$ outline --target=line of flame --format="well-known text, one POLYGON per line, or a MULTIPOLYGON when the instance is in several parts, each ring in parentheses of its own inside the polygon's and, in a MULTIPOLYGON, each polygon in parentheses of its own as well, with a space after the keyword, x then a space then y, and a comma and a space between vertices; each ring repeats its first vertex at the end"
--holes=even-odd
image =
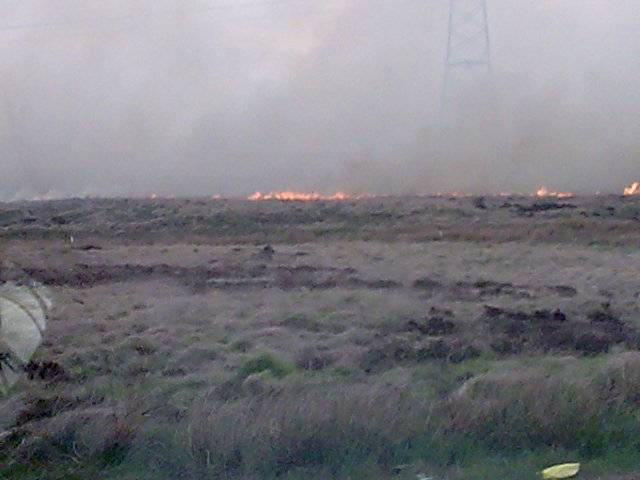
MULTIPOLYGON (((251 201, 273 200, 286 201, 338 201, 355 200, 378 197, 386 195, 360 194, 350 194, 343 192, 338 192, 328 195, 315 192, 305 192, 289 190, 273 191, 265 194, 257 191, 246 198, 251 201)), ((571 198, 575 194, 568 192, 561 192, 551 191, 541 185, 532 196, 543 198, 571 198)), ((452 192, 437 192, 433 194, 426 194, 418 196, 439 197, 445 197, 466 198, 474 196, 474 194, 456 191, 452 192)), ((640 181, 636 181, 624 189, 623 196, 640 195, 640 181)), ((161 197, 155 193, 151 193, 148 198, 154 200, 160 198, 169 199, 176 197, 170 196, 161 197)), ((499 192, 496 196, 506 196, 515 195, 512 192, 499 192)), ((220 195, 212 195, 208 198, 215 200, 225 198, 220 195)))
POLYGON ((322 200, 331 201, 339 201, 359 199, 370 197, 369 195, 352 195, 342 192, 337 192, 330 195, 326 195, 315 192, 282 191, 281 191, 276 191, 264 194, 260 192, 256 192, 246 198, 251 201, 271 200, 292 201, 318 201, 322 200))
POLYGON ((543 185, 536 192, 534 196, 544 198, 550 197, 557 198, 570 198, 574 196, 572 193, 566 192, 556 192, 547 190, 543 185))

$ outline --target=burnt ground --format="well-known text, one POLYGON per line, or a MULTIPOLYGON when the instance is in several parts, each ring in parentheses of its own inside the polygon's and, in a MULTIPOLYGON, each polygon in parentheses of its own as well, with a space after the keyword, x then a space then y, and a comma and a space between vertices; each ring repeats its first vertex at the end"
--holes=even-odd
MULTIPOLYGON (((49 287, 54 299, 46 340, 9 397, 0 399, 0 433, 17 440, 10 445, 12 458, 32 463, 35 455, 62 456, 71 437, 76 464, 119 445, 129 454, 157 421, 187 430, 205 397, 215 407, 235 404, 239 412, 248 401, 297 400, 315 388, 386 389, 422 395, 446 409, 459 407, 489 417, 479 406, 500 404, 483 385, 521 385, 540 381, 550 389, 575 381, 574 389, 587 388, 618 365, 627 365, 640 346, 640 199, 607 196, 556 200, 521 197, 455 198, 394 197, 343 202, 248 202, 236 200, 70 200, 51 202, 0 204, 0 250, 3 256, 2 280, 30 278, 49 287), (135 416, 135 431, 121 431, 128 415, 135 416), (575 372, 596 371, 584 385, 575 372)), ((534 441, 482 431, 479 418, 449 410, 440 414, 442 431, 477 431, 500 447, 503 443, 534 441)), ((321 479, 328 459, 309 461, 302 453, 275 468, 287 472, 317 467, 321 479)), ((567 449, 572 441, 551 430, 539 431, 542 444, 567 449)), ((257 467, 237 458, 238 467, 207 471, 207 475, 248 475, 257 467)), ((455 459, 435 466, 447 478, 468 478, 455 459)), ((631 385, 614 398, 633 410, 640 395, 640 381, 637 398, 631 385)), ((401 422, 391 437, 409 435, 409 416, 405 427, 401 422)), ((406 471, 413 475, 426 466, 411 461, 406 471)), ((609 404, 612 398, 594 397, 588 405, 609 404)), ((182 467, 197 479, 200 471, 190 464, 182 467)), ((623 467, 611 466, 611 474, 625 473, 623 467)))

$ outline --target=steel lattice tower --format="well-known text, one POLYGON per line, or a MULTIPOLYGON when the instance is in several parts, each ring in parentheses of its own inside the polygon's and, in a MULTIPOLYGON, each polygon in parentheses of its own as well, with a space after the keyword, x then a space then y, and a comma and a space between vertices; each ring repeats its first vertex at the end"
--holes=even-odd
POLYGON ((486 0, 449 0, 449 20, 444 85, 442 97, 443 107, 447 104, 453 79, 459 71, 477 70, 487 73, 491 73, 491 48, 486 0))

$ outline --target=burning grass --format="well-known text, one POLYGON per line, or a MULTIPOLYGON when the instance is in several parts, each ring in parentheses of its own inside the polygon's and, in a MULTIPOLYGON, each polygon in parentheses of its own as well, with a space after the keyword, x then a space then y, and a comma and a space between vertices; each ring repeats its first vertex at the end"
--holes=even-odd
POLYGON ((253 201, 275 200, 286 201, 335 201, 354 200, 367 197, 363 195, 352 195, 342 192, 337 192, 333 194, 327 195, 315 192, 303 192, 286 190, 284 191, 276 191, 264 194, 256 192, 247 197, 248 200, 253 201))
POLYGON ((625 196, 640 195, 640 182, 633 182, 632 184, 625 188, 623 193, 624 195, 625 196))
POLYGON ((557 198, 561 199, 568 198, 572 198, 574 195, 568 192, 563 192, 549 191, 546 187, 542 186, 535 191, 535 196, 541 198, 557 198))

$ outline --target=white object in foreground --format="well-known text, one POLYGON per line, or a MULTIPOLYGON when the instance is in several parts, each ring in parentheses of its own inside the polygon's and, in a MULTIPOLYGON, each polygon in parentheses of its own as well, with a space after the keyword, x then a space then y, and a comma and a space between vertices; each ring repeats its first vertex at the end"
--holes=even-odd
POLYGON ((43 334, 46 328, 47 312, 52 304, 47 291, 44 287, 19 285, 11 282, 0 284, 0 394, 4 394, 18 379, 23 370, 24 365, 29 362, 32 356, 43 340, 43 334))
POLYGON ((578 474, 580 469, 580 463, 567 463, 565 464, 556 465, 545 469, 541 472, 543 479, 561 479, 570 478, 578 474))

